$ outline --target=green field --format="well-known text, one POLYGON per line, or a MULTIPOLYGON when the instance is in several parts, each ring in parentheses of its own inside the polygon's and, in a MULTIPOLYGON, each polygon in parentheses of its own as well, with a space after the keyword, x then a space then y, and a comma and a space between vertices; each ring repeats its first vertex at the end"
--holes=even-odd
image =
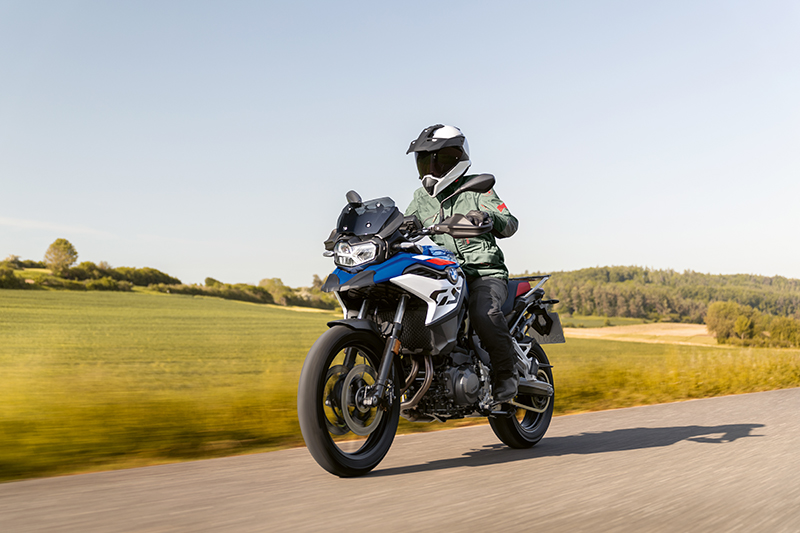
MULTIPOLYGON (((0 290, 0 479, 5 480, 249 452, 302 444, 295 413, 297 380, 307 350, 337 313, 252 304, 211 298, 141 293, 0 290)), ((800 351, 651 344, 570 338, 567 344, 545 347, 554 366, 557 414, 796 386, 800 386, 800 351)), ((450 428, 455 424, 403 424, 402 431, 450 428)))
POLYGON ((301 444, 295 412, 297 379, 304 356, 315 339, 326 329, 326 322, 342 314, 243 303, 211 298, 135 293, 1 290, 0 299, 0 479, 103 466, 110 463, 176 459, 227 453, 232 450, 301 444))

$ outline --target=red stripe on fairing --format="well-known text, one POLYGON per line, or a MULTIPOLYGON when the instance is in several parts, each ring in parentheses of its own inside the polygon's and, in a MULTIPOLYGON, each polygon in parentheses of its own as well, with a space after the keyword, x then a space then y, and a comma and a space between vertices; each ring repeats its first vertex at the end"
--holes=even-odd
POLYGON ((529 282, 522 282, 518 284, 516 292, 516 297, 523 295, 529 291, 531 287, 529 282))
POLYGON ((425 261, 436 265, 444 265, 457 264, 451 261, 437 258, 431 258, 433 259, 428 259, 425 261))
POLYGON ((498 206, 498 209, 501 213, 504 209, 507 209, 507 207, 505 203, 503 203, 498 206))

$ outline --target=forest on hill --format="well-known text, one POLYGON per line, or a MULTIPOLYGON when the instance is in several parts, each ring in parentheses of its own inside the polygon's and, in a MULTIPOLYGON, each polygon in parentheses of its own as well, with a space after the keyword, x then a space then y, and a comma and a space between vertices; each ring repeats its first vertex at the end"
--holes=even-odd
POLYGON ((800 280, 776 276, 770 277, 744 274, 724 275, 705 274, 691 271, 658 270, 633 266, 611 266, 590 268, 564 272, 554 272, 544 287, 547 297, 560 300, 555 310, 565 314, 629 317, 680 322, 703 323, 711 302, 732 302, 749 307, 767 315, 800 318, 800 280))

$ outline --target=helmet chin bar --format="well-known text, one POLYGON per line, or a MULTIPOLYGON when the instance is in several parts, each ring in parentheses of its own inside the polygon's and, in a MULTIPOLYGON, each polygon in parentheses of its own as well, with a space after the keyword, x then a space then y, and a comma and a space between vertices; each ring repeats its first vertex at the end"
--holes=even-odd
POLYGON ((421 178, 423 187, 431 197, 435 197, 457 179, 465 174, 471 165, 471 161, 467 160, 465 161, 461 161, 443 177, 437 178, 429 174, 421 178))
POLYGON ((422 185, 428 193, 429 195, 434 196, 433 193, 438 181, 437 179, 430 175, 426 175, 426 176, 422 178, 422 185))

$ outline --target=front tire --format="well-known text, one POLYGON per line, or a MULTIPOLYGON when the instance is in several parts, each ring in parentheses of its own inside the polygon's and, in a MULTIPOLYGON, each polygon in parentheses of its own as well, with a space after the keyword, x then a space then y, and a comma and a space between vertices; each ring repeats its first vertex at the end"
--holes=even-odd
MULTIPOLYGON (((542 439, 548 428, 552 418, 555 396, 549 397, 526 395, 519 395, 515 398, 516 402, 542 410, 542 412, 536 412, 518 407, 513 415, 500 418, 489 418, 490 425, 495 434, 503 443, 512 448, 523 449, 532 447, 542 439)), ((553 386, 553 377, 546 354, 540 345, 536 344, 531 349, 533 354, 541 365, 548 365, 539 368, 538 379, 545 380, 553 386)))
MULTIPOLYGON (((366 408, 359 401, 367 387, 373 384, 378 373, 383 347, 381 339, 369 332, 337 325, 325 332, 313 345, 307 356, 301 373, 298 390, 298 416, 303 437, 310 453, 322 468, 340 477, 352 477, 366 474, 378 465, 390 448, 396 432, 399 419, 400 398, 390 393, 391 403, 385 412, 378 407, 366 408)), ((396 368, 389 377, 395 386, 398 382, 396 368)))

